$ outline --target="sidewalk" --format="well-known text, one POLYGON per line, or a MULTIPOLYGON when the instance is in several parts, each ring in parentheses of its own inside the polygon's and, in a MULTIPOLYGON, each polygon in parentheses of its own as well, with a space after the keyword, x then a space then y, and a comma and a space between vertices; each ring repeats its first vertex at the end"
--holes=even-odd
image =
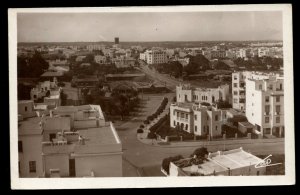
POLYGON ((242 144, 246 144, 265 143, 273 143, 284 142, 284 138, 275 138, 271 139, 239 139, 233 140, 235 139, 227 140, 223 140, 207 141, 203 141, 199 140, 195 141, 190 141, 174 142, 170 142, 170 144, 168 145, 159 145, 158 143, 158 146, 165 147, 184 147, 199 146, 199 144, 205 146, 223 145, 223 144, 227 145, 242 144))
POLYGON ((151 145, 155 145, 159 146, 158 141, 154 139, 148 139, 147 136, 150 131, 149 132, 149 128, 155 124, 163 117, 167 114, 168 114, 170 106, 172 102, 172 97, 166 97, 168 98, 168 102, 163 112, 156 118, 149 123, 151 124, 145 125, 144 131, 143 133, 137 134, 137 139, 143 143, 146 144, 151 145))

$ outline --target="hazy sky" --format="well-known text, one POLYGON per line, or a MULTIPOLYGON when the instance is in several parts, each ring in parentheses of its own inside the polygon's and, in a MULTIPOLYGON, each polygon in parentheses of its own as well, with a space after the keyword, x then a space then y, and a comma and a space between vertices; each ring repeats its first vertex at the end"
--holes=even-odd
POLYGON ((114 37, 120 37, 120 42, 125 41, 193 41, 234 40, 282 40, 282 16, 281 12, 196 12, 174 13, 155 13, 150 13, 24 13, 18 14, 18 42, 64 42, 87 41, 113 41, 114 37))

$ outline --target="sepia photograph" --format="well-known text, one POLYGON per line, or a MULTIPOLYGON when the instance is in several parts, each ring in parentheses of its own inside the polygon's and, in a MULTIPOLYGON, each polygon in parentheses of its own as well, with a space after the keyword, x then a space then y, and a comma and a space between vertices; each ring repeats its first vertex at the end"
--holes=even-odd
POLYGON ((9 55, 11 188, 16 189, 39 189, 173 187, 264 185, 291 185, 295 183, 293 67, 292 34, 292 6, 285 4, 271 5, 170 6, 144 7, 82 8, 27 8, 9 9, 9 55))

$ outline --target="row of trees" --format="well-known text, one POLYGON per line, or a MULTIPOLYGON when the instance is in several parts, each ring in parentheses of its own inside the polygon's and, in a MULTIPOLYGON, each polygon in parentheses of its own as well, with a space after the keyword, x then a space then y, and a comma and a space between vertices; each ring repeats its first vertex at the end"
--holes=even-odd
POLYGON ((212 69, 211 66, 213 65, 214 69, 223 70, 228 70, 230 67, 228 65, 221 61, 217 61, 212 65, 209 60, 204 56, 200 54, 199 54, 195 56, 188 55, 186 58, 189 58, 189 63, 185 66, 183 68, 183 65, 177 61, 172 61, 168 63, 152 65, 149 67, 154 67, 159 73, 170 74, 168 75, 173 76, 176 78, 184 76, 186 76, 194 74, 200 71, 204 71, 207 70, 212 69))
POLYGON ((149 124, 150 122, 151 121, 156 118, 157 118, 157 116, 161 114, 165 108, 168 102, 168 98, 164 98, 159 107, 156 111, 156 112, 149 116, 147 118, 144 122, 144 124, 149 124))
POLYGON ((40 53, 36 51, 32 57, 21 57, 21 56, 17 58, 17 70, 18 78, 36 78, 43 74, 45 70, 47 70, 49 67, 49 63, 42 57, 40 53))
POLYGON ((269 70, 279 70, 282 65, 283 67, 283 59, 281 58, 276 58, 266 57, 260 58, 257 56, 254 57, 248 60, 244 60, 243 58, 238 58, 234 60, 234 63, 239 67, 245 67, 245 68, 250 70, 257 69, 265 70, 269 68, 267 67, 270 66, 269 70))
POLYGON ((100 105, 103 111, 107 114, 113 116, 120 115, 122 121, 126 115, 127 117, 131 112, 135 110, 135 109, 138 105, 140 101, 140 100, 137 94, 131 93, 133 94, 123 94, 115 92, 113 93, 112 94, 110 98, 106 98, 101 90, 98 90, 91 93, 90 94, 88 90, 83 92, 83 93, 85 104, 95 104, 100 105))

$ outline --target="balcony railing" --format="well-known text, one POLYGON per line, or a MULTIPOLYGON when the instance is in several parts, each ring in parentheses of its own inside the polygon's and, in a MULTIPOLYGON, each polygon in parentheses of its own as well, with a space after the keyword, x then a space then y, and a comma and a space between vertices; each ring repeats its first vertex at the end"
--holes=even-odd
POLYGON ((179 117, 177 117, 177 120, 181 121, 188 122, 188 119, 179 117))

